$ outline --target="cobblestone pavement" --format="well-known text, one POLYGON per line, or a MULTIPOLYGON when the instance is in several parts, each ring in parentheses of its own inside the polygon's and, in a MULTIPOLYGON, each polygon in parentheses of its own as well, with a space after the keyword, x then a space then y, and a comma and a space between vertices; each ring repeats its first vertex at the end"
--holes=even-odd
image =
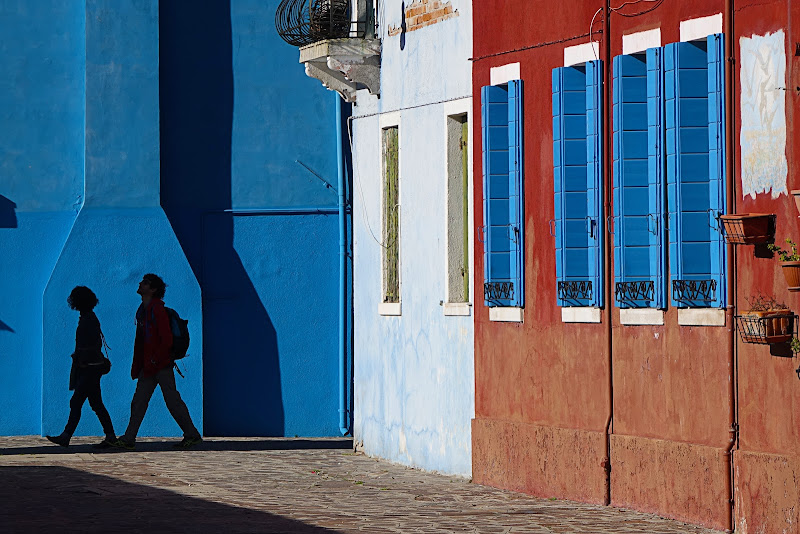
POLYGON ((225 532, 281 533, 388 532, 566 533, 714 533, 705 529, 640 513, 564 501, 540 499, 469 483, 465 479, 428 473, 373 459, 352 451, 349 440, 260 439, 246 438, 208 439, 196 449, 185 451, 172 449, 173 440, 141 439, 135 451, 100 451, 90 448, 98 439, 76 438, 66 450, 38 437, 0 438, 0 531, 5 533, 28 532, 189 532, 193 534, 225 532))

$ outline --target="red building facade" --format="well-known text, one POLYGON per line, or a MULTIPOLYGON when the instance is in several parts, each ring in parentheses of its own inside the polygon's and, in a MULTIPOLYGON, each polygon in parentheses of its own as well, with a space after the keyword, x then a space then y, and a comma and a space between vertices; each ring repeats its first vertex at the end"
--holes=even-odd
MULTIPOLYGON (((789 292, 778 261, 761 246, 722 244, 710 267, 713 294, 692 302, 681 290, 701 287, 698 280, 676 287, 677 278, 688 279, 697 246, 690 236, 705 205, 692 208, 699 198, 708 204, 710 228, 720 213, 775 213, 778 245, 786 238, 800 240, 797 212, 789 190, 800 188, 800 141, 794 133, 793 118, 800 106, 800 3, 784 0, 750 3, 716 0, 611 3, 588 0, 555 5, 539 0, 477 0, 474 4, 473 90, 475 116, 485 120, 473 122, 475 184, 476 228, 485 228, 476 244, 476 287, 487 287, 486 300, 475 304, 476 405, 473 426, 473 477, 476 482, 534 494, 633 508, 717 528, 772 532, 797 530, 800 523, 800 382, 788 346, 744 343, 734 316, 748 310, 752 297, 763 294, 800 312, 800 293, 789 292), (661 298, 625 305, 619 294, 620 283, 635 255, 625 256, 625 235, 635 238, 621 205, 632 205, 621 177, 635 167, 635 150, 627 162, 623 148, 628 120, 638 123, 642 151, 643 177, 663 172, 663 213, 654 211, 652 200, 641 217, 651 235, 662 234, 665 242, 648 245, 663 255, 663 274, 652 275, 661 298), (586 160, 588 249, 577 254, 588 266, 591 294, 578 294, 586 287, 566 284, 571 258, 562 248, 571 227, 562 199, 572 191, 558 179, 571 129, 563 114, 570 100, 567 78, 596 70, 600 76, 596 85, 586 84, 583 136, 590 140, 586 160), (511 132, 501 160, 511 154, 510 171, 518 165, 519 211, 504 221, 494 204, 502 196, 489 182, 506 168, 494 162, 489 131, 511 132), (752 116, 769 108, 770 145, 754 149, 786 163, 783 172, 753 159, 752 116), (688 169, 699 153, 712 167, 698 195, 688 169), (492 232, 507 225, 511 252, 509 277, 495 267, 506 252, 492 232), (710 110, 700 123, 710 146, 697 149, 690 109, 710 110), (653 109, 678 118, 671 131, 668 118, 654 131, 653 109), (487 86, 505 88, 509 96, 486 103, 487 86), (485 117, 511 110, 503 131, 485 117), (690 56, 709 57, 707 71, 689 64, 690 56), (663 57, 662 78, 650 78, 657 57, 663 57), (634 76, 617 56, 633 57, 634 76), (772 134, 784 127, 785 147, 772 134), (769 50, 767 44, 783 40, 783 50, 769 50), (717 36, 717 58, 706 35, 717 36), (510 287, 521 290, 516 296, 497 292, 510 287), (714 83, 721 107, 713 112, 714 83), (521 148, 514 157, 514 137, 521 137, 521 148), (769 74, 747 71, 751 63, 769 74), (665 145, 654 150, 653 135, 665 145), (594 166, 597 190, 590 185, 594 166), (631 87, 642 89, 640 101, 631 87)), ((508 184, 514 213, 513 178, 508 184)), ((650 266, 662 261, 651 253, 650 266)))

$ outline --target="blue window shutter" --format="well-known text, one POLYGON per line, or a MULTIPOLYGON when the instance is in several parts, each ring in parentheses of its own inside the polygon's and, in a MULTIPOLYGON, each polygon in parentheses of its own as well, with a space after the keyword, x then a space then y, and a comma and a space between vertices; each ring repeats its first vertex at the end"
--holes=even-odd
POLYGON ((667 302, 666 252, 667 246, 664 198, 664 77, 663 48, 650 48, 646 52, 647 75, 648 175, 649 208, 654 217, 653 225, 657 231, 649 233, 650 243, 650 261, 654 283, 654 308, 665 308, 667 302))
MULTIPOLYGON (((557 285, 569 282, 589 282, 588 269, 587 195, 586 70, 581 67, 563 67, 554 69, 552 75, 554 186, 555 226, 556 238, 556 267, 557 285)), ((589 306, 588 299, 566 299, 557 291, 557 303, 561 306, 589 306)))
POLYGON ((723 307, 727 305, 726 269, 727 259, 725 242, 721 230, 719 221, 716 217, 727 212, 726 199, 725 105, 725 80, 724 37, 723 33, 707 36, 708 64, 709 167, 709 188, 710 208, 714 219, 713 224, 714 228, 711 233, 711 277, 717 281, 717 297, 712 305, 716 307, 723 307))
POLYGON ((511 276, 514 286, 514 293, 510 305, 520 307, 524 306, 524 225, 523 208, 524 204, 523 133, 524 129, 523 114, 523 80, 513 80, 508 82, 508 125, 509 141, 508 145, 509 155, 509 208, 510 218, 509 235, 512 240, 511 276))
MULTIPOLYGON (((623 162, 621 157, 623 140, 621 115, 622 111, 621 56, 617 56, 612 59, 612 110, 613 132, 613 171, 612 194, 614 226, 614 272, 615 284, 625 281, 623 261, 623 255, 625 236, 625 226, 621 223, 622 211, 622 199, 621 190, 623 167, 623 162)), ((626 303, 617 301, 617 305, 621 307, 627 307, 626 303)))
MULTIPOLYGON (((510 213, 509 174, 508 89, 502 86, 484 86, 481 91, 483 167, 484 218, 484 284, 512 283, 512 242, 509 236, 510 213)), ((490 306, 511 306, 511 299, 497 298, 488 298, 485 291, 485 305, 490 306)))
POLYGON ((719 185, 711 173, 709 145, 709 88, 708 41, 674 43, 664 48, 664 59, 666 139, 671 289, 673 305, 683 307, 715 307, 724 305, 725 295, 720 266, 724 260, 719 254, 721 237, 717 228, 715 207, 719 207, 719 185), (706 287, 706 294, 681 291, 681 286, 706 287))
POLYGON ((603 215, 603 103, 602 99, 603 85, 603 71, 602 60, 586 62, 586 108, 587 184, 587 206, 588 254, 587 263, 589 279, 592 283, 592 296, 587 305, 602 307, 604 300, 603 282, 604 274, 603 240, 604 234, 603 215))
MULTIPOLYGON (((682 272, 679 250, 680 235, 679 214, 678 175, 676 108, 677 87, 677 43, 672 43, 665 46, 663 55, 664 65, 665 137, 666 141, 665 146, 667 179, 668 231, 670 276, 671 282, 682 278, 682 272)), ((672 305, 679 305, 676 301, 672 300, 672 305)))
POLYGON ((648 175, 647 65, 645 54, 617 56, 614 60, 616 65, 614 72, 614 172, 614 209, 617 223, 615 229, 615 272, 615 294, 618 307, 655 307, 655 298, 649 299, 649 290, 636 298, 630 290, 633 284, 643 284, 656 286, 656 266, 653 261, 653 237, 664 227, 658 223, 657 212, 651 211, 650 198, 653 193, 648 175), (629 291, 617 291, 624 283, 629 291))

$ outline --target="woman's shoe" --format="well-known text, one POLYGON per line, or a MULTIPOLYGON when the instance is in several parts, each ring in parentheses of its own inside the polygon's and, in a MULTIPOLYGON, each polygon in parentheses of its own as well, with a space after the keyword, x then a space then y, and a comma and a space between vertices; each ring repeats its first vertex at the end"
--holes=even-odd
POLYGON ((56 436, 51 436, 47 435, 49 436, 44 436, 51 442, 63 447, 67 447, 69 444, 70 438, 62 435, 56 436))

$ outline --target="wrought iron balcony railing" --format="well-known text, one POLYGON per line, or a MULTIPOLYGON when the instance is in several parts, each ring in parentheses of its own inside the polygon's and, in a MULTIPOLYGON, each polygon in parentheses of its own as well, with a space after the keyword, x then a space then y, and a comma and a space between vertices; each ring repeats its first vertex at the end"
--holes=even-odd
POLYGON ((324 40, 343 38, 362 38, 366 36, 370 21, 353 21, 350 0, 282 0, 276 10, 275 23, 278 34, 289 44, 300 47, 324 40))

